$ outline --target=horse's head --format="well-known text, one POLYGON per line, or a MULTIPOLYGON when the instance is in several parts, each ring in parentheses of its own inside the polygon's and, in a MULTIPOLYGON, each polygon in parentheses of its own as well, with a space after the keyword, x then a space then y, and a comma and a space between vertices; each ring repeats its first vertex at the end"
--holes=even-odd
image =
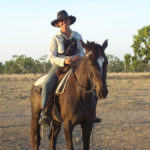
POLYGON ((107 71, 106 73, 107 65, 108 63, 107 58, 105 54, 105 48, 106 48, 108 44, 108 40, 105 40, 103 44, 101 45, 97 44, 94 42, 87 42, 86 44, 82 41, 81 40, 82 46, 83 46, 85 50, 85 54, 84 59, 86 59, 90 75, 91 80, 93 84, 96 88, 97 97, 101 99, 102 98, 106 98, 108 93, 106 81, 107 71))

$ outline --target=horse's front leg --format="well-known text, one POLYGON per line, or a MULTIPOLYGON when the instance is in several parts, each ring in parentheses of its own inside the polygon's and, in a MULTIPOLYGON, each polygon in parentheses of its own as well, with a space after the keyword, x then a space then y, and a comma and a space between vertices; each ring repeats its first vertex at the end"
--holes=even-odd
POLYGON ((73 128, 72 124, 70 120, 66 120, 68 121, 64 121, 64 130, 66 142, 68 150, 74 150, 73 145, 72 138, 72 134, 73 128))
POLYGON ((56 148, 57 136, 60 131, 61 127, 61 123, 52 122, 52 125, 49 137, 50 141, 50 150, 56 150, 56 148))
POLYGON ((90 137, 93 125, 93 121, 86 121, 83 123, 81 123, 82 131, 82 136, 83 146, 83 150, 89 150, 90 148, 89 149, 90 137))

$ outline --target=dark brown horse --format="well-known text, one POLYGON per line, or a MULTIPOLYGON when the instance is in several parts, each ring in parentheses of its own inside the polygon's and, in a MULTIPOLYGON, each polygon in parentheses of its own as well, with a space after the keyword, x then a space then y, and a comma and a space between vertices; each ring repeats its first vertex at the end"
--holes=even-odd
MULTIPOLYGON (((82 132, 83 150, 89 150, 89 146, 90 136, 93 124, 93 121, 96 115, 96 99, 106 98, 108 93, 106 82, 106 78, 107 58, 104 51, 107 46, 107 40, 101 45, 97 44, 93 42, 87 42, 87 44, 82 42, 82 45, 85 49, 85 54, 80 64, 71 75, 66 86, 65 92, 55 98, 58 106, 61 117, 63 121, 64 131, 66 142, 68 150, 73 150, 72 132, 74 128, 77 124, 81 124, 82 132), (96 92, 96 95, 93 94, 96 92)), ((31 107, 32 111, 31 126, 31 140, 32 148, 36 150, 39 149, 40 141, 41 137, 40 136, 40 126, 38 123, 40 115, 42 109, 41 96, 38 92, 35 91, 35 87, 33 85, 31 92, 31 107)), ((51 129, 50 136, 50 150, 56 150, 56 144, 57 136, 60 130, 61 126, 53 122, 51 129)))

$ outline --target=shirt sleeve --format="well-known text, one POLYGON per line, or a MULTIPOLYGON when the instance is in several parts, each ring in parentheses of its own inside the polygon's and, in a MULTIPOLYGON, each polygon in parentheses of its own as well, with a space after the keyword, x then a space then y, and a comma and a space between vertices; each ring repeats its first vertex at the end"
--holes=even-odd
POLYGON ((62 55, 63 56, 58 55, 58 46, 56 38, 56 36, 55 36, 51 39, 50 44, 50 62, 53 64, 63 67, 64 66, 64 62, 66 58, 66 56, 62 55))

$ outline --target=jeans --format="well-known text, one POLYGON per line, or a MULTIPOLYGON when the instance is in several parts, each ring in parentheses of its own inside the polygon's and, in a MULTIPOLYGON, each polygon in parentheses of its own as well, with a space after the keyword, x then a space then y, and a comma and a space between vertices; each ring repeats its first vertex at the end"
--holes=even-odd
POLYGON ((50 93, 53 91, 55 91, 57 80, 58 82, 58 78, 56 74, 56 71, 59 67, 55 65, 54 64, 49 72, 48 71, 47 77, 42 86, 42 91, 41 96, 43 108, 42 111, 43 114, 46 107, 47 101, 49 96, 49 92, 50 93))

